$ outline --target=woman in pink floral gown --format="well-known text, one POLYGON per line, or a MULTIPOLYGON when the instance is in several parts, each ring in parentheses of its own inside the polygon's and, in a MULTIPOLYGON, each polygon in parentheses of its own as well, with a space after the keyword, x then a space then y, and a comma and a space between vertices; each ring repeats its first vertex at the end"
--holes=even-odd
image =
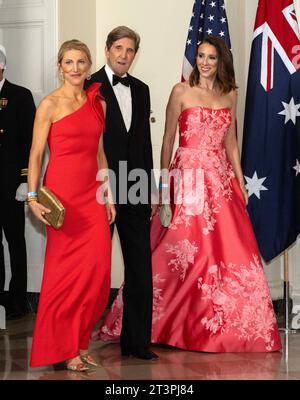
MULTIPOLYGON (((172 221, 168 228, 162 227, 158 213, 153 217, 151 231, 153 274, 153 313, 152 342, 170 345, 183 349, 212 352, 267 352, 280 350, 281 343, 271 298, 251 224, 246 209, 248 199, 241 167, 235 127, 237 96, 231 54, 222 39, 210 36, 199 45, 196 65, 188 82, 176 84, 169 99, 164 139, 161 155, 161 170, 168 168, 173 179, 162 179, 161 194, 163 200, 171 181, 171 205, 173 213, 172 221), (170 167, 169 167, 178 122, 180 139, 179 146, 170 167), (179 192, 188 195, 180 202, 179 192), (181 179, 188 170, 187 178, 181 179)), ((119 339, 122 321, 122 287, 104 322, 93 338, 107 341, 115 341, 119 339)))

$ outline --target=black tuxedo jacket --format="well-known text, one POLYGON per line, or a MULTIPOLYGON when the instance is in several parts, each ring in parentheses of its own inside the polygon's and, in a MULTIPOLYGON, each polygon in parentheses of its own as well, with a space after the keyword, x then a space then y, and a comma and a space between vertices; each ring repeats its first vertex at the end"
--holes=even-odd
POLYGON ((31 92, 26 88, 10 83, 6 79, 0 93, 0 97, 8 99, 8 105, 0 111, 0 190, 2 195, 14 195, 19 184, 27 181, 28 160, 31 146, 33 125, 35 114, 35 104, 31 92))
POLYGON ((146 171, 148 178, 148 200, 150 200, 151 188, 151 172, 153 165, 152 148, 150 130, 150 97, 148 85, 128 74, 130 82, 132 101, 132 120, 129 132, 127 132, 118 102, 104 68, 104 67, 92 75, 91 80, 86 82, 86 87, 94 82, 98 82, 102 83, 100 91, 106 102, 106 125, 104 135, 104 146, 109 168, 115 172, 117 180, 117 188, 119 183, 119 161, 128 161, 128 173, 135 168, 139 168, 146 171))

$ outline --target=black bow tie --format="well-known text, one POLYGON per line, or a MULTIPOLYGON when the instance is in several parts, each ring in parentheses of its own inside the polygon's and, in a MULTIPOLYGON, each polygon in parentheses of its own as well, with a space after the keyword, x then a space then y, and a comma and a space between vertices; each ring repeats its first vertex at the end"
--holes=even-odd
POLYGON ((119 76, 114 74, 113 77, 113 86, 117 85, 119 82, 124 85, 128 87, 130 86, 130 82, 128 76, 122 77, 119 76))

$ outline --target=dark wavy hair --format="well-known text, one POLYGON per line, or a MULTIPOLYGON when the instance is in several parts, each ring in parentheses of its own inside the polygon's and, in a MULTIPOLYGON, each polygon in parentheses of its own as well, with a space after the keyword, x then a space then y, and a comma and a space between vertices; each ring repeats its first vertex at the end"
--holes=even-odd
MULTIPOLYGON (((237 89, 233 64, 233 60, 231 52, 225 43, 223 39, 213 35, 209 35, 202 41, 198 47, 197 54, 200 46, 205 43, 209 44, 215 47, 217 52, 218 60, 218 65, 217 70, 216 81, 220 89, 222 94, 227 94, 232 90, 237 89)), ((191 87, 198 85, 200 81, 200 74, 196 63, 189 78, 189 83, 191 87)))

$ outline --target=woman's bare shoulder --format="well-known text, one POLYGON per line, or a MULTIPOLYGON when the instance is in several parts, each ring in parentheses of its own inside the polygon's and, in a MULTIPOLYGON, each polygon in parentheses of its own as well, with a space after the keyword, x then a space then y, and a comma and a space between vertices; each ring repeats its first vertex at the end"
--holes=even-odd
POLYGON ((172 90, 171 94, 171 98, 175 100, 175 99, 180 101, 181 102, 185 95, 190 89, 190 84, 189 86, 188 82, 180 82, 176 84, 175 84, 172 90))
POLYGON ((230 107, 231 109, 235 107, 237 102, 237 91, 236 89, 232 89, 232 90, 224 95, 221 95, 222 99, 223 97, 223 101, 224 105, 226 103, 229 109, 230 107))
POLYGON ((63 97, 60 95, 60 91, 57 89, 48 94, 48 95, 43 98, 40 104, 43 104, 43 106, 47 106, 49 107, 57 105, 60 100, 63 97))
POLYGON ((58 90, 54 90, 54 91, 50 93, 42 99, 38 107, 37 111, 40 115, 47 114, 51 118, 52 115, 56 108, 58 107, 60 99, 59 92, 58 90))
POLYGON ((237 89, 233 89, 228 93, 228 97, 233 101, 236 101, 238 94, 238 93, 237 89))
POLYGON ((176 94, 184 94, 190 87, 189 83, 187 82, 177 82, 173 87, 172 92, 174 92, 176 94))

